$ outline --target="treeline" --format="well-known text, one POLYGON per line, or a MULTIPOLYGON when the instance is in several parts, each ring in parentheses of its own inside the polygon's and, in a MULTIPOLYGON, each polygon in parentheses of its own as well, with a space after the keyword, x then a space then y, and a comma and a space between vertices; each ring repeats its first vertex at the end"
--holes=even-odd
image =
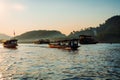
POLYGON ((74 31, 70 33, 69 37, 78 37, 80 35, 88 35, 95 36, 99 41, 100 42, 107 42, 116 43, 120 43, 120 16, 118 15, 116 16, 114 16, 105 21, 105 23, 101 24, 97 27, 95 28, 96 27, 91 27, 78 31, 74 31))
POLYGON ((20 41, 18 42, 22 42, 25 43, 23 42, 28 43, 26 42, 30 43, 34 41, 36 41, 43 40, 41 41, 46 40, 44 41, 54 39, 62 38, 66 37, 64 33, 63 35, 60 31, 52 30, 36 30, 34 31, 30 31, 15 37, 16 38, 20 41))
POLYGON ((105 21, 102 25, 101 23, 98 27, 91 27, 84 29, 79 30, 81 31, 75 31, 71 32, 67 37, 66 35, 61 33, 60 31, 52 30, 36 30, 27 32, 15 37, 16 38, 17 38, 19 42, 32 43, 30 42, 42 40, 41 43, 44 39, 45 41, 48 40, 55 40, 64 39, 79 38, 79 35, 88 35, 93 36, 100 42, 105 42, 116 43, 120 43, 120 15, 116 15, 118 16, 114 16, 105 21))

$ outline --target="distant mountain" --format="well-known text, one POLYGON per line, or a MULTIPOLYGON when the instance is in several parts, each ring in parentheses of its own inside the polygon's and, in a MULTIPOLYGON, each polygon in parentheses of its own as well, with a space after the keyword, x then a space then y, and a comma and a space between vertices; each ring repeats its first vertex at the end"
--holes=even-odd
POLYGON ((70 38, 79 38, 79 35, 89 35, 94 36, 96 34, 94 34, 96 30, 96 28, 88 27, 90 28, 83 29, 85 30, 75 31, 71 32, 68 36, 70 38))
POLYGON ((106 20, 105 23, 101 24, 97 27, 90 27, 79 31, 75 31, 71 32, 68 36, 66 36, 59 31, 53 30, 40 30, 30 31, 15 37, 17 38, 18 39, 20 40, 18 41, 28 41, 26 42, 30 41, 42 39, 57 39, 61 38, 65 39, 63 38, 69 38, 67 39, 72 38, 79 38, 79 35, 89 35, 93 36, 101 42, 120 43, 120 15, 116 15, 118 16, 114 16, 106 20))
POLYGON ((98 36, 97 36, 100 41, 105 42, 103 41, 108 42, 120 42, 120 16, 116 16, 112 17, 105 21, 105 23, 100 25, 97 29, 96 27, 98 34, 98 36))
POLYGON ((41 39, 53 39, 67 37, 59 31, 53 30, 34 30, 36 31, 31 31, 27 32, 15 37, 16 38, 21 42, 27 42, 41 39))
POLYGON ((105 23, 101 24, 97 27, 96 28, 90 27, 83 30, 77 31, 70 32, 72 33, 68 36, 70 37, 77 37, 78 39, 79 35, 89 35, 94 36, 101 42, 115 42, 120 43, 120 15, 117 16, 114 16, 105 21, 105 23))
POLYGON ((4 34, 0 34, 0 40, 6 39, 10 39, 10 36, 4 34))

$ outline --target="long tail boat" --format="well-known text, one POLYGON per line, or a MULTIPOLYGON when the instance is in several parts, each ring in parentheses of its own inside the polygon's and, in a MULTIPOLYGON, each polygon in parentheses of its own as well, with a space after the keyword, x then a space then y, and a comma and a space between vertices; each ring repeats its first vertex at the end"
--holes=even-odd
POLYGON ((3 42, 3 46, 7 48, 15 48, 19 45, 17 43, 17 39, 10 39, 12 40, 7 40, 3 42))
POLYGON ((70 40, 66 40, 56 41, 49 44, 49 47, 52 48, 56 48, 70 50, 77 50, 79 46, 78 45, 79 40, 77 39, 72 39, 70 40))

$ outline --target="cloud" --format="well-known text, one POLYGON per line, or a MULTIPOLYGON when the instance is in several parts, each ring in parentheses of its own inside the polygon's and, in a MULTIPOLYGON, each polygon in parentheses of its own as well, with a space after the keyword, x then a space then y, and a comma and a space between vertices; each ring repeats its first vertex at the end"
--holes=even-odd
POLYGON ((18 11, 24 11, 25 10, 25 6, 21 4, 20 4, 16 3, 18 4, 13 4, 12 6, 13 10, 18 11))
POLYGON ((18 2, 10 2, 9 0, 9 2, 5 0, 0 0, 0 16, 3 15, 7 14, 11 12, 16 11, 21 12, 19 11, 24 11, 26 7, 24 7, 26 6, 18 2))

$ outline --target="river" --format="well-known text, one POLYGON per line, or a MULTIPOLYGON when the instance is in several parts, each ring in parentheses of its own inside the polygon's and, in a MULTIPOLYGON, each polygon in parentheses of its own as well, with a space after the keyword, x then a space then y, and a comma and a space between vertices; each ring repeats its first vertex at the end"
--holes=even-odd
POLYGON ((80 45, 80 47, 75 51, 65 50, 61 49, 49 48, 48 45, 27 44, 18 44, 20 45, 16 48, 18 49, 11 49, 3 48, 2 44, 0 44, 0 80, 120 80, 120 44, 98 44, 84 45, 80 45))

